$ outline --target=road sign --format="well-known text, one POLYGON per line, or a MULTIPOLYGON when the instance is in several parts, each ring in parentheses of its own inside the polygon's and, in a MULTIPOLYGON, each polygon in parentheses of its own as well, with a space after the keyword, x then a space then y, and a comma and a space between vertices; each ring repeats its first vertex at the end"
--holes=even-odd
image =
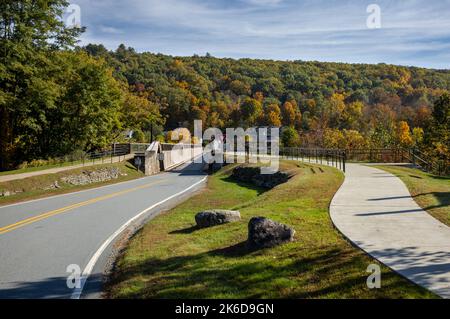
POLYGON ((135 161, 134 159, 135 165, 139 167, 142 163, 142 161, 140 157, 135 157, 135 161))

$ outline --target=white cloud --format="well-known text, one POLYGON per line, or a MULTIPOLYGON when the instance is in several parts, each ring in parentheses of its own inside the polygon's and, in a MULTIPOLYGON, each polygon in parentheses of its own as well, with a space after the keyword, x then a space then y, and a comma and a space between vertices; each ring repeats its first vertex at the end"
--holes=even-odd
POLYGON ((341 60, 362 60, 392 63, 403 62, 409 64, 414 54, 414 64, 422 59, 421 64, 439 64, 448 68, 450 62, 447 55, 438 51, 447 50, 450 37, 450 9, 449 0, 412 0, 404 1, 376 0, 381 8, 383 29, 377 30, 368 30, 366 26, 367 13, 366 8, 369 2, 332 0, 230 0, 203 1, 199 0, 133 0, 125 1, 99 0, 95 1, 83 0, 73 1, 82 7, 82 22, 88 26, 88 33, 83 37, 84 41, 104 42, 113 46, 122 42, 138 49, 180 55, 189 55, 208 51, 217 55, 248 56, 281 59, 299 59, 322 58, 341 60), (430 61, 430 55, 419 56, 427 52, 436 51, 436 61, 430 61))
POLYGON ((276 5, 282 2, 284 0, 242 0, 245 2, 256 5, 276 5))
POLYGON ((106 26, 101 26, 100 25, 99 30, 104 33, 115 34, 124 34, 124 31, 120 29, 114 27, 106 26))

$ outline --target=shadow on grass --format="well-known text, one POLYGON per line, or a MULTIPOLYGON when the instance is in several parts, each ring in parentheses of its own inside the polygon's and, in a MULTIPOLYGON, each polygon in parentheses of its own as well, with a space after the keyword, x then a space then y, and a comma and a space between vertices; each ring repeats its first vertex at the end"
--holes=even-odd
MULTIPOLYGON (((298 247, 288 248, 281 258, 270 257, 271 252, 266 250, 255 252, 247 250, 246 242, 241 242, 231 246, 188 256, 175 256, 164 259, 158 258, 150 258, 124 268, 111 282, 112 286, 123 283, 127 288, 121 290, 120 298, 214 298, 218 296, 226 296, 236 298, 324 298, 332 296, 339 298, 367 298, 406 297, 398 294, 403 288, 414 296, 428 296, 425 290, 414 285, 391 272, 383 272, 383 289, 369 290, 366 285, 367 275, 365 271, 369 261, 362 255, 346 248, 326 247, 316 248, 313 253, 308 252, 306 256, 301 254, 298 247), (145 279, 146 285, 138 284, 130 290, 127 282, 138 282, 145 279)), ((410 256, 410 252, 399 249, 395 252, 390 251, 385 253, 394 254, 401 258, 405 255, 410 256)), ((430 269, 430 276, 436 270, 430 269)))
POLYGON ((259 187, 249 182, 244 182, 234 179, 231 175, 223 178, 222 179, 223 181, 228 183, 232 183, 245 188, 257 191, 258 195, 258 196, 270 190, 265 188, 259 187))
POLYGON ((425 207, 423 208, 426 210, 434 209, 439 208, 450 207, 450 192, 431 192, 427 193, 424 193, 413 196, 416 198, 424 196, 432 195, 439 203, 438 205, 433 205, 425 207))
POLYGON ((183 229, 175 230, 168 233, 170 234, 191 234, 198 230, 202 229, 196 225, 193 225, 193 226, 183 229))
POLYGON ((225 257, 242 257, 256 251, 249 248, 247 244, 247 241, 244 241, 237 244, 224 248, 214 250, 209 253, 212 255, 217 255, 225 257))

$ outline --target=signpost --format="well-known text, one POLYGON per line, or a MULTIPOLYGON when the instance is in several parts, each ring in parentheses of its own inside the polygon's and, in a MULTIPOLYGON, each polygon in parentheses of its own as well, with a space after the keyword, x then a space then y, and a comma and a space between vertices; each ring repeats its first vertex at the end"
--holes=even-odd
POLYGON ((140 169, 140 167, 142 163, 141 157, 137 156, 139 157, 135 157, 135 161, 134 159, 135 164, 137 167, 137 171, 141 170, 140 169))

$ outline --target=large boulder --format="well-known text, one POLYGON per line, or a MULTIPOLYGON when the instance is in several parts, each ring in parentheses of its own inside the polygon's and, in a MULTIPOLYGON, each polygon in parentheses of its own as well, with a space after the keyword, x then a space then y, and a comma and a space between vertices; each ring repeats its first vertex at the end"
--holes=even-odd
POLYGON ((240 211, 222 210, 210 210, 208 211, 204 211, 196 214, 195 219, 198 227, 202 228, 209 227, 232 222, 241 220, 240 211))
POLYGON ((259 187, 270 189, 276 186, 287 182, 291 176, 287 173, 278 171, 273 174, 261 174, 261 171, 259 167, 245 166, 238 166, 232 171, 232 176, 235 180, 243 182, 251 183, 259 187))
POLYGON ((295 233, 295 230, 285 225, 263 217, 253 217, 250 221, 248 227, 248 246, 252 249, 257 249, 273 247, 280 244, 292 241, 295 233))

